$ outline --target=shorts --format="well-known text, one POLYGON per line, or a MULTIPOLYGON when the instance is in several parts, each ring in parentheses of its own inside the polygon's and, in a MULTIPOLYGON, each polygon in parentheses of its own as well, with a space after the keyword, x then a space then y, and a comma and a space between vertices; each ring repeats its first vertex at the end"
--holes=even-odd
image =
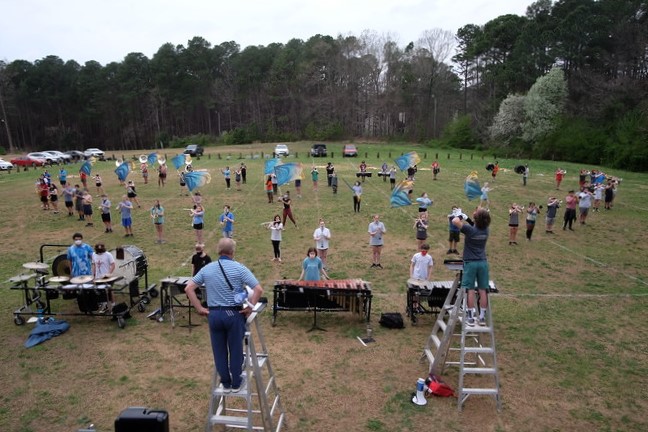
POLYGON ((58 200, 58 196, 56 195, 50 195, 50 198, 49 198, 51 202, 57 202, 58 200))
POLYGON ((461 283, 461 287, 466 290, 487 289, 489 288, 489 268, 487 260, 481 260, 479 261, 472 261, 464 262, 463 276, 461 283))
POLYGON ((92 215, 93 213, 92 205, 83 205, 83 211, 84 215, 92 215))
POLYGON ((589 211, 589 207, 579 207, 579 212, 581 216, 587 216, 589 211))
POLYGON ((193 224, 193 229, 198 230, 202 230, 204 225, 203 223, 198 223, 200 224, 193 224))
POLYGON ((48 202, 48 197, 46 196, 41 196, 40 199, 41 202, 46 203, 48 202))
POLYGON ((128 198, 133 198, 137 197, 137 194, 135 193, 127 193, 128 198))
POLYGON ((122 218, 121 223, 122 221, 122 226, 127 228, 132 226, 132 219, 129 217, 125 218, 122 218))
POLYGON ((110 213, 102 213, 101 216, 102 222, 111 222, 111 217, 110 213))
POLYGON ((67 181, 62 179, 61 178, 60 183, 63 187, 64 186, 66 185, 67 181))
POLYGON ((296 179, 295 182, 295 187, 300 187, 301 185, 301 181, 300 179, 296 179))
POLYGON ((427 211, 427 208, 423 208, 419 207, 418 210, 419 213, 422 213, 427 211))
POLYGON ((168 176, 164 173, 160 173, 159 175, 160 176, 158 177, 163 179, 167 177, 168 176))
POLYGON ((460 240, 460 232, 456 232, 450 231, 449 234, 449 241, 452 242, 459 242, 460 240))
POLYGON ((96 187, 101 187, 102 185, 102 183, 96 183, 96 187))
POLYGON ((553 225, 555 222, 556 217, 546 217, 546 219, 545 220, 547 225, 553 225))
POLYGON ((71 201, 65 201, 65 206, 68 208, 72 208, 74 207, 74 203, 71 201))
POLYGON ((510 224, 507 226, 512 227, 517 227, 520 225, 518 224, 510 224))
POLYGON ((427 238, 428 237, 426 232, 424 233, 419 233, 417 232, 416 236, 416 240, 426 240, 427 238))
POLYGON ((184 182, 180 182, 180 186, 183 187, 187 184, 184 182))

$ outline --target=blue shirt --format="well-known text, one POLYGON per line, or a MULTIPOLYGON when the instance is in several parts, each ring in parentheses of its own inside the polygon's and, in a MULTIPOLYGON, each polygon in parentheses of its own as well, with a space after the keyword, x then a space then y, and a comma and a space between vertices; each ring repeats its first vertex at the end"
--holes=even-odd
POLYGON ((464 223, 460 230, 465 236, 463 256, 463 261, 479 261, 487 259, 485 250, 486 244, 489 234, 489 230, 487 229, 482 230, 464 223))
POLYGON ((233 223, 234 217, 233 213, 229 212, 226 213, 223 213, 219 218, 220 223, 221 222, 225 222, 222 230, 227 232, 231 232, 233 229, 233 223), (233 220, 231 221, 225 221, 225 217, 226 217, 233 220))
POLYGON ((67 177, 67 171, 63 169, 62 168, 59 172, 59 177, 60 181, 66 181, 67 177))
POLYGON ((259 284, 259 282, 247 267, 225 256, 221 256, 218 261, 210 263, 204 267, 192 278, 193 282, 200 286, 204 284, 206 288, 208 306, 238 306, 234 299, 235 294, 245 291, 245 285, 253 288, 259 284), (233 289, 230 288, 226 280, 220 267, 219 262, 222 266, 233 289))
POLYGON ((119 206, 121 213, 121 218, 124 219, 131 218, 131 216, 132 204, 129 202, 124 201, 120 202, 119 206))
POLYGON ((420 198, 416 198, 417 203, 418 201, 419 208, 427 209, 428 206, 432 205, 432 200, 428 199, 430 198, 422 197, 418 197, 420 198))
POLYGON ((204 211, 202 212, 198 212, 194 213, 192 222, 194 225, 198 224, 202 224, 204 221, 204 211))
POLYGON ((67 257, 71 265, 71 276, 74 277, 85 275, 92 275, 92 262, 91 258, 94 252, 90 245, 83 243, 79 246, 73 245, 68 248, 67 257))
POLYGON ((302 266, 304 270, 304 280, 309 281, 320 281, 320 272, 323 266, 322 262, 320 258, 316 256, 316 257, 312 258, 308 257, 304 259, 302 266))

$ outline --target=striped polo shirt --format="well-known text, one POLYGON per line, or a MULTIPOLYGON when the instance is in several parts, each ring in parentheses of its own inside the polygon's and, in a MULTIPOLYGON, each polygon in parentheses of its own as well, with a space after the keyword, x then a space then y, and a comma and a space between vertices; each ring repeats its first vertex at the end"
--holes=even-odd
POLYGON ((248 268, 241 264, 225 256, 221 256, 218 261, 210 263, 204 267, 192 278, 193 282, 200 286, 204 284, 206 288, 207 298, 209 307, 218 306, 240 306, 235 302, 234 297, 237 292, 243 292, 246 285, 252 288, 259 284, 256 278, 248 268), (229 287, 221 269, 219 262, 222 266, 233 289, 229 287))

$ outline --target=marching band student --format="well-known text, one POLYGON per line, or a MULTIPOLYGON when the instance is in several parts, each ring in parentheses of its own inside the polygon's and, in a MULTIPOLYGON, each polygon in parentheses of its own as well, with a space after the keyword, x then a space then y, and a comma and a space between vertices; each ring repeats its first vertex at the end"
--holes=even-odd
POLYGON ((509 245, 517 245, 516 237, 517 235, 519 224, 519 215, 523 210, 525 208, 520 206, 513 202, 509 210, 509 245))
POLYGON ((562 201, 557 200, 557 198, 552 196, 549 199, 547 203, 546 226, 546 234, 554 234, 553 228, 555 221, 558 207, 559 208, 562 201))
MULTIPOLYGON (((414 254, 411 259, 409 273, 409 278, 428 281, 430 280, 434 263, 432 257, 428 252, 430 248, 429 244, 424 243, 420 245, 420 252, 414 254)), ((419 297, 417 293, 413 299, 412 305, 413 311, 411 312, 422 312, 419 308, 419 297)))
POLYGON ((414 227, 416 231, 417 246, 420 251, 428 236, 427 232, 428 226, 428 212, 422 212, 424 213, 419 213, 417 219, 415 220, 414 227))
POLYGON ((211 257, 204 252, 204 245, 200 244, 195 244, 195 253, 192 257, 192 276, 195 276, 203 267, 212 262, 211 257))
POLYGON ((489 183, 485 182, 483 187, 481 189, 481 198, 480 207, 484 208, 488 208, 490 205, 490 201, 487 193, 493 189, 489 187, 489 183))
POLYGON ((378 214, 374 214, 372 222, 368 226, 369 241, 372 251, 372 263, 371 268, 383 268, 380 262, 381 254, 384 243, 383 238, 383 234, 387 231, 384 223, 380 221, 380 217, 378 214))
POLYGON ((460 231, 452 222, 455 216, 462 214, 461 210, 456 205, 451 207, 451 212, 448 216, 449 224, 449 238, 448 240, 449 244, 449 248, 446 254, 458 254, 457 245, 460 240, 460 231))
POLYGON ((527 241, 531 241, 532 234, 535 227, 536 220, 540 210, 534 202, 530 202, 527 209, 526 222, 526 237, 527 241))
POLYGON ((132 213, 133 205, 127 195, 124 195, 121 202, 118 204, 117 209, 121 214, 121 221, 126 233, 124 237, 133 236, 132 225, 132 221, 131 217, 132 213))
POLYGON ((284 230, 284 226, 281 221, 281 217, 278 213, 274 217, 272 222, 268 224, 268 227, 271 231, 271 240, 273 247, 274 256, 273 261, 282 262, 281 257, 280 244, 282 240, 282 231, 284 230))
POLYGON ((420 197, 416 198, 416 202, 417 202, 419 207, 418 208, 419 213, 426 212, 428 211, 428 207, 432 205, 433 201, 429 198, 427 193, 423 192, 420 197))
POLYGON ((205 212, 201 204, 195 204, 194 209, 191 209, 192 225, 196 236, 196 243, 200 244, 204 244, 203 241, 204 216, 205 212))
POLYGON ((165 243, 163 236, 164 213, 164 209, 161 205, 158 199, 155 204, 150 210, 150 214, 156 229, 156 233, 157 237, 156 243, 160 244, 165 243))
POLYGON ((593 195, 588 189, 584 188, 578 195, 579 215, 579 220, 582 225, 586 225, 586 220, 590 209, 592 205, 592 201, 593 195))
POLYGON ((362 187, 359 181, 356 181, 354 185, 352 186, 353 196, 353 201, 354 213, 359 213, 360 211, 361 201, 361 197, 363 192, 362 187))
POLYGON ((555 174, 556 190, 559 190, 560 186, 566 172, 567 171, 563 170, 559 167, 556 171, 555 174))
POLYGON ((101 203, 99 207, 101 214, 101 219, 105 226, 105 233, 113 233, 111 218, 111 212, 110 214, 111 207, 111 202, 108 197, 104 192, 101 197, 101 203))
POLYGON ((329 278, 325 270, 321 259, 317 255, 317 251, 314 247, 310 247, 307 252, 307 256, 302 263, 302 270, 298 280, 315 281, 321 280, 320 275, 325 279, 329 279, 329 278))
POLYGON ((327 254, 329 247, 329 241, 331 237, 331 233, 329 229, 325 225, 324 219, 320 218, 318 228, 316 228, 313 234, 313 238, 316 244, 316 248, 319 256, 322 261, 325 270, 328 270, 327 263, 327 254))
POLYGON ((576 207, 578 203, 578 197, 575 196, 574 190, 570 190, 565 198, 566 207, 564 215, 564 219, 563 230, 566 230, 569 225, 569 230, 573 231, 572 225, 576 218, 576 207))

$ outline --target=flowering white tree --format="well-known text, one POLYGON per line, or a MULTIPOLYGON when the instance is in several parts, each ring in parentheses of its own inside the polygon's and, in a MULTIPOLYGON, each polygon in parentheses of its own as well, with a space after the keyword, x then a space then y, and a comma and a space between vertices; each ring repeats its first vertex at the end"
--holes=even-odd
POLYGON ((521 136, 522 132, 522 126, 525 120, 525 101, 526 97, 522 95, 510 94, 502 102, 489 130, 490 138, 497 142, 507 143, 512 139, 521 136))
POLYGON ((525 120, 522 126, 522 136, 525 141, 533 142, 553 131, 557 126, 561 116, 564 111, 568 93, 567 84, 565 80, 563 71, 559 67, 554 67, 545 76, 538 78, 527 94, 524 102, 525 120))

